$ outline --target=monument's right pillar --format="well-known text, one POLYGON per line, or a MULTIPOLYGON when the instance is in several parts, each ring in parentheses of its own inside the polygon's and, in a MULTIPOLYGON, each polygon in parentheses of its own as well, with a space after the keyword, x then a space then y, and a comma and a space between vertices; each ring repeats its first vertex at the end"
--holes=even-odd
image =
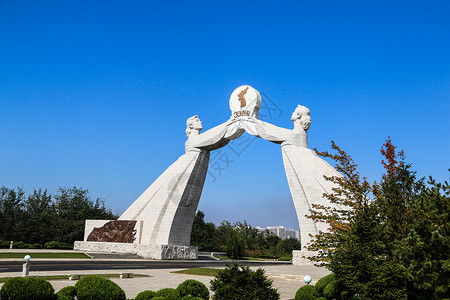
POLYGON ((325 180, 324 176, 341 176, 336 170, 325 161, 317 156, 314 151, 307 148, 288 145, 282 147, 282 153, 285 170, 289 186, 299 223, 300 231, 300 239, 302 250, 293 252, 293 265, 313 264, 308 258, 316 253, 306 249, 307 244, 311 242, 311 237, 317 234, 321 231, 326 231, 329 227, 324 223, 317 223, 306 216, 311 214, 312 204, 320 204, 328 206, 332 206, 328 199, 324 197, 324 193, 331 193, 333 185, 331 181, 325 180))

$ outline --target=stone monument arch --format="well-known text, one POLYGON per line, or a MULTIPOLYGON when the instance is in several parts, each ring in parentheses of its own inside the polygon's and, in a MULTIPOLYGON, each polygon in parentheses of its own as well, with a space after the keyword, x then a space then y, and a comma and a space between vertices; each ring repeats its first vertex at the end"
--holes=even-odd
MULTIPOLYGON (((201 134, 203 125, 198 116, 191 116, 186 123, 187 140, 185 144, 185 154, 181 156, 152 183, 130 206, 116 221, 106 220, 86 220, 84 241, 75 242, 75 250, 134 253, 146 258, 159 259, 197 259, 197 247, 190 245, 190 237, 194 218, 208 170, 210 152, 225 146, 232 140, 239 138, 245 131, 255 136, 280 145, 287 179, 299 222, 301 246, 303 247, 310 242, 310 236, 327 229, 325 223, 316 223, 306 217, 313 204, 333 205, 322 195, 331 191, 333 183, 325 180, 324 176, 341 176, 334 168, 308 148, 307 132, 311 124, 310 110, 298 104, 290 118, 295 128, 291 129, 282 128, 260 120, 257 112, 261 106, 261 96, 257 90, 248 85, 243 85, 234 90, 230 98, 231 119, 201 134)), ((304 249, 294 254, 294 262, 303 263, 300 257, 311 255, 304 249)))

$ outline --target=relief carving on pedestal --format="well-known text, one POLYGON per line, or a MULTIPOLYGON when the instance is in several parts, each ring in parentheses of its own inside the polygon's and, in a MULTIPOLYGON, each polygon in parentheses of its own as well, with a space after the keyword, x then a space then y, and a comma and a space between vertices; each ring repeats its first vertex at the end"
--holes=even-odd
POLYGON ((137 221, 131 221, 118 220, 114 221, 110 221, 105 224, 101 227, 97 228, 97 227, 92 230, 87 239, 87 241, 98 242, 106 242, 129 243, 133 243, 135 239, 136 230, 134 229, 137 221))

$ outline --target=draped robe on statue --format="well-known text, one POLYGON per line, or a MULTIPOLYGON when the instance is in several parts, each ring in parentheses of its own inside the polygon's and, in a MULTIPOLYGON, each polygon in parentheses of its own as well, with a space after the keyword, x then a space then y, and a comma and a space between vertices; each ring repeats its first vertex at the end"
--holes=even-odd
POLYGON ((309 234, 315 235, 322 231, 326 231, 328 227, 326 223, 315 223, 313 220, 306 217, 310 212, 313 203, 328 206, 334 206, 322 195, 325 193, 331 193, 334 185, 331 181, 325 180, 324 175, 328 177, 335 176, 343 176, 324 160, 318 157, 316 153, 308 148, 307 133, 305 129, 300 126, 296 126, 293 130, 278 127, 260 120, 252 119, 254 123, 246 123, 246 131, 256 136, 281 145, 283 161, 288 182, 299 222, 300 232, 299 232, 301 243, 303 249, 311 240, 309 234))
POLYGON ((233 120, 222 124, 196 136, 190 136, 185 144, 186 153, 180 157, 163 173, 147 189, 120 217, 119 220, 137 220, 140 227, 137 243, 142 244, 173 245, 189 245, 193 220, 200 198, 208 169, 210 151, 226 146, 230 140, 237 138, 245 131, 239 128, 239 122, 233 120))

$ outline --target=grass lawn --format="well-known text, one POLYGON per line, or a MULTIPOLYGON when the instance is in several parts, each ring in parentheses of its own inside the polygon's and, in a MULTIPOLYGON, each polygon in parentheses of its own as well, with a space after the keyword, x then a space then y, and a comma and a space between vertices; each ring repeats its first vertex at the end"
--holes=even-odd
POLYGON ((176 271, 170 273, 175 273, 186 274, 195 275, 208 276, 215 277, 220 269, 210 268, 193 268, 184 270, 176 271))
MULTIPOLYGON (((37 276, 40 278, 46 280, 68 280, 69 276, 67 275, 55 275, 53 276, 37 276)), ((116 278, 120 277, 120 274, 91 274, 93 275, 102 276, 100 277, 109 278, 116 278)), ((136 274, 131 275, 134 277, 147 277, 150 275, 136 274)), ((2 277, 4 278, 0 278, 0 282, 5 282, 9 279, 14 277, 2 277)), ((74 274, 80 273, 81 274, 83 272, 74 272, 74 274)), ((34 276, 29 276, 32 277, 34 276)))
MULTIPOLYGON (((69 258, 74 259, 79 258, 77 259, 84 258, 90 258, 89 256, 83 253, 48 253, 44 252, 40 253, 36 252, 37 253, 29 253, 32 259, 35 258, 69 258)), ((23 259, 24 257, 27 253, 21 253, 13 252, 15 253, 10 252, 6 252, 4 253, 0 253, 0 258, 19 258, 23 259)))

